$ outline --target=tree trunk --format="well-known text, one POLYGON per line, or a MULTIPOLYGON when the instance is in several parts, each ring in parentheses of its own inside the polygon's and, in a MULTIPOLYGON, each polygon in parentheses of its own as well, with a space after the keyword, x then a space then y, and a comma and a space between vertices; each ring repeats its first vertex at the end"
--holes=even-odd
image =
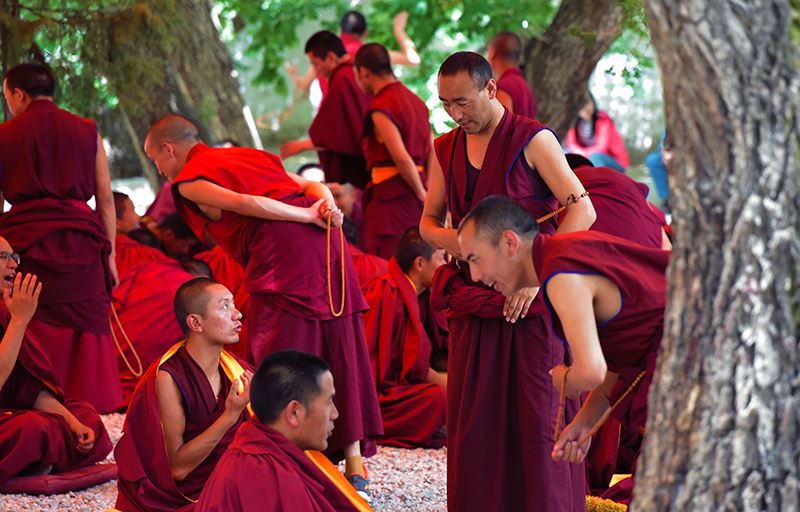
POLYGON ((526 75, 536 97, 539 112, 536 117, 550 126, 562 139, 580 108, 589 79, 597 63, 621 32, 622 11, 617 0, 563 0, 553 21, 543 33, 530 41, 525 52, 525 63, 526 75))
POLYGON ((676 150, 670 178, 675 234, 665 328, 655 380, 650 393, 646 446, 638 469, 633 509, 643 511, 800 511, 800 377, 800 357, 798 353, 798 297, 800 266, 798 243, 797 97, 798 83, 790 34, 791 11, 786 0, 689 0, 681 2, 646 0, 650 29, 662 72, 668 126, 676 150))

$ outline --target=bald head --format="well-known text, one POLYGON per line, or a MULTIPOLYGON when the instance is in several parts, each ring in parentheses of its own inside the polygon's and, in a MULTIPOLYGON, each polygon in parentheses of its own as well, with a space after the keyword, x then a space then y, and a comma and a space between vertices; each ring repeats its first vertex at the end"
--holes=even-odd
POLYGON ((199 132, 197 126, 188 119, 183 116, 176 114, 169 114, 160 118, 152 125, 148 134, 148 139, 151 146, 155 146, 165 142, 175 144, 193 144, 199 142, 199 132))
POLYGON ((468 214, 461 222, 457 230, 460 236, 470 225, 475 235, 482 236, 493 245, 498 244, 504 231, 509 230, 517 234, 520 238, 531 239, 538 235, 539 229, 535 218, 518 203, 506 196, 494 195, 481 200, 468 214))
POLYGON ((222 285, 212 279, 204 277, 197 277, 186 282, 180 286, 176 292, 173 305, 176 318, 184 334, 188 335, 190 330, 187 324, 187 317, 192 314, 196 315, 205 316, 211 296, 209 292, 212 287, 218 287, 222 285))
POLYGON ((522 52, 522 40, 516 33, 510 32, 503 32, 498 34, 490 41, 489 46, 493 53, 495 58, 503 59, 515 65, 519 64, 522 52))

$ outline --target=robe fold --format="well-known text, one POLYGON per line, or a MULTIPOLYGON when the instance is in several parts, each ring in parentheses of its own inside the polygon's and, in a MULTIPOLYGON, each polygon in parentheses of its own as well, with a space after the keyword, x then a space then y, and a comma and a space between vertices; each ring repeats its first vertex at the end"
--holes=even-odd
POLYGON ((157 396, 157 374, 159 370, 167 371, 175 381, 181 394, 186 420, 184 443, 204 432, 224 412, 226 399, 232 382, 242 374, 246 367, 233 356, 224 351, 220 354, 220 368, 221 386, 219 397, 215 397, 207 376, 185 349, 183 341, 174 346, 148 369, 132 396, 123 427, 123 434, 114 451, 119 470, 116 508, 121 511, 162 512, 178 510, 191 510, 214 467, 232 440, 238 428, 250 415, 244 410, 237 423, 232 426, 205 460, 179 483, 172 478, 166 447, 157 396))
MULTIPOLYGON (((283 221, 270 221, 223 211, 220 221, 211 222, 200 212, 197 205, 181 196, 176 185, 175 206, 197 235, 206 229, 222 248, 245 268, 245 289, 251 295, 248 310, 248 346, 253 361, 257 364, 274 351, 289 349, 310 352, 324 359, 329 365, 337 386, 336 404, 340 414, 332 437, 329 441, 329 452, 333 453, 354 442, 365 440, 362 453, 369 455, 375 452, 374 444, 367 441, 382 434, 380 413, 365 342, 361 314, 366 308, 348 248, 341 246, 338 233, 333 232, 331 238, 331 293, 335 309, 340 307, 342 286, 341 267, 345 267, 345 305, 339 318, 332 314, 327 291, 326 266, 327 249, 326 231, 314 225, 283 221)), ((205 179, 235 192, 267 197, 295 206, 308 207, 315 202, 287 175, 278 157, 265 152, 242 148, 212 148, 199 144, 190 150, 187 163, 176 179, 176 183, 205 179)))
POLYGON ((358 280, 360 286, 363 290, 364 286, 377 277, 388 272, 388 261, 380 257, 362 252, 359 248, 352 244, 348 244, 351 255, 358 280))
POLYGON ((356 81, 352 63, 347 62, 339 65, 333 72, 329 80, 329 86, 316 115, 309 129, 309 135, 318 151, 320 163, 325 173, 326 181, 352 184, 360 189, 364 188, 369 180, 364 157, 360 144, 360 137, 362 133, 365 114, 369 103, 369 98, 359 87, 356 81))
POLYGON ((113 368, 114 348, 110 338, 107 314, 110 300, 111 278, 108 266, 111 245, 98 214, 90 209, 86 203, 96 192, 95 169, 97 150, 97 131, 95 123, 60 109, 51 100, 36 100, 23 113, 0 125, 0 179, 4 197, 12 206, 10 211, 0 216, 0 233, 23 258, 18 270, 23 273, 35 273, 44 285, 34 319, 29 326, 58 363, 61 355, 82 354, 89 356, 75 358, 73 367, 54 367, 68 399, 85 399, 103 413, 122 404, 117 376, 108 372, 98 372, 88 364, 91 359, 113 368))
POLYGON ((127 273, 133 268, 141 264, 157 261, 165 261, 169 259, 163 252, 157 249, 150 247, 132 239, 124 234, 117 234, 115 242, 115 258, 119 279, 122 281, 127 273))
MULTIPOLYGON (((178 262, 165 257, 164 260, 139 264, 122 277, 120 284, 112 293, 112 305, 116 310, 122 330, 112 315, 111 320, 112 328, 126 358, 135 371, 139 369, 134 356, 123 335, 122 328, 139 356, 142 369, 146 370, 170 348, 184 337, 174 313, 173 304, 175 293, 180 286, 193 278, 178 262)), ((127 405, 139 379, 125 362, 121 354, 117 354, 117 360, 124 400, 127 405)))
MULTIPOLYGON (((371 115, 378 112, 386 116, 397 128, 401 135, 404 146, 416 165, 424 169, 431 149, 430 136, 429 111, 424 102, 400 82, 398 81, 385 86, 372 98, 365 117, 362 144, 368 168, 373 175, 362 200, 365 214, 363 227, 366 252, 388 259, 394 256, 401 236, 406 229, 419 224, 422 213, 422 205, 415 193, 402 176, 398 174, 384 181, 376 181, 376 168, 397 167, 383 141, 378 138, 371 115)), ((423 171, 422 182, 426 183, 426 175, 423 171)))
POLYGON ((367 341, 369 348, 373 374, 376 381, 385 435, 378 440, 379 444, 409 448, 419 447, 430 448, 440 448, 445 444, 446 436, 441 432, 445 422, 446 393, 440 386, 427 382, 432 346, 421 320, 417 295, 413 285, 394 258, 389 262, 389 272, 373 280, 365 289, 365 297, 370 309, 364 316, 367 341))
POLYGON ((537 113, 537 105, 533 93, 522 72, 519 68, 510 68, 503 73, 497 80, 497 88, 508 93, 512 99, 512 106, 515 114, 534 119, 537 113))
POLYGON ((430 289, 427 289, 418 296, 421 321, 431 343, 432 348, 431 361, 431 367, 438 371, 447 371, 447 365, 448 343, 449 332, 446 315, 444 311, 440 309, 434 309, 431 302, 431 296, 430 289))
POLYGON ((253 417, 242 425, 228 450, 222 457, 201 494, 196 510, 200 512, 227 512, 231 511, 252 512, 292 512, 297 511, 330 512, 370 510, 362 501, 362 508, 357 508, 315 464, 306 454, 281 434, 253 417))
MULTIPOLYGON (((552 461, 553 431, 559 399, 548 371, 568 358, 563 344, 553 335, 543 302, 538 297, 533 303, 527 316, 513 324, 505 321, 501 310, 506 299, 499 293, 471 280, 467 266, 453 262, 437 270, 431 292, 433 307, 447 310, 450 332, 449 342, 447 423, 448 439, 448 510, 455 511, 512 510, 517 511, 584 511, 584 466, 552 461)), ((465 134, 461 129, 452 130, 435 141, 435 150, 444 174, 447 204, 456 227, 476 202, 491 194, 502 194, 517 200, 535 217, 550 213, 558 204, 539 174, 526 163, 523 151, 528 142, 546 126, 506 111, 490 141, 471 201, 466 196, 467 184, 465 134)), ((551 219, 539 226, 545 234, 555 231, 555 221, 551 219)), ((577 409, 576 401, 568 401, 566 415, 569 421, 577 409)))
MULTIPOLYGON (((52 472, 58 472, 87 466, 103 460, 112 448, 110 439, 97 412, 87 403, 76 401, 65 401, 47 355, 40 343, 30 332, 26 332, 14 368, 6 381, 0 387, 0 485, 24 471, 32 471, 52 466, 52 472), (90 452, 84 453, 78 450, 75 436, 62 416, 32 409, 38 396, 42 390, 48 390, 82 423, 94 431, 95 443, 90 452)), ((0 326, 4 334, 12 316, 4 304, 0 304, 0 326)))

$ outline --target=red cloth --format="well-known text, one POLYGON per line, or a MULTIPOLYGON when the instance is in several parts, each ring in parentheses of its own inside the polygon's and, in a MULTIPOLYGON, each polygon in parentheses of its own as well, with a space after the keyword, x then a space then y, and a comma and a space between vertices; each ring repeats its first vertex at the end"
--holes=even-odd
MULTIPOLYGON (((326 231, 313 225, 281 221, 268 221, 224 211, 219 222, 208 222, 193 203, 176 193, 176 207, 195 233, 202 233, 206 228, 221 247, 245 267, 245 288, 251 294, 248 323, 248 346, 254 362, 258 363, 270 353, 283 349, 305 350, 321 357, 330 365, 337 387, 337 404, 340 414, 330 445, 332 452, 352 442, 382 434, 380 413, 373 381, 369 372, 369 362, 360 314, 366 307, 347 246, 344 252, 346 303, 341 317, 333 317, 328 300, 326 273, 326 231)), ((188 163, 176 179, 176 183, 198 179, 206 179, 236 192, 263 196, 300 206, 309 206, 314 203, 286 173, 277 157, 261 151, 238 148, 210 148, 200 144, 190 151, 188 163)), ((331 233, 331 285, 334 304, 338 307, 341 295, 341 250, 338 233, 331 233)))
POLYGON ((378 440, 379 444, 409 448, 417 447, 438 448, 444 445, 445 437, 439 434, 445 423, 446 392, 439 386, 426 382, 430 368, 431 344, 421 320, 418 299, 412 284, 393 257, 389 264, 389 272, 373 280, 365 289, 365 297, 370 308, 364 316, 366 337, 369 348, 373 374, 376 381, 384 428, 384 436, 378 440))
MULTIPOLYGON (((357 52, 364 44, 360 37, 349 33, 340 33, 339 37, 344 45, 346 53, 354 58, 357 52)), ((329 80, 322 76, 317 77, 323 99, 327 93, 329 86, 329 80)))
POLYGON ((370 98, 359 87, 356 81, 352 63, 347 62, 339 65, 334 71, 329 81, 329 88, 309 129, 309 135, 314 144, 319 149, 319 158, 326 176, 326 181, 343 183, 348 182, 361 189, 365 187, 369 179, 360 143, 364 120, 370 98))
MULTIPOLYGON (((660 249, 662 244, 662 231, 663 223, 654 212, 647 201, 648 187, 611 168, 583 166, 574 170, 575 174, 588 192, 597 217, 590 230, 613 235, 647 247, 660 249)), ((566 213, 562 213, 559 217, 560 221, 566 213)))
MULTIPOLYGON (((432 363, 435 361, 443 363, 445 366, 441 369, 446 371, 446 365, 448 346, 449 330, 446 315, 444 310, 434 309, 431 303, 431 299, 430 288, 421 293, 418 297, 421 321, 431 343, 432 349, 432 363)), ((434 369, 440 369, 434 366, 434 369)))
POLYGON ((117 501, 115 507, 121 511, 161 512, 172 511, 191 505, 197 498, 217 462, 233 439, 236 431, 247 418, 247 413, 243 412, 236 424, 229 429, 208 457, 181 482, 176 482, 172 477, 167 456, 157 397, 157 371, 166 370, 174 379, 181 393, 186 420, 184 442, 190 441, 209 427, 224 412, 225 402, 232 382, 220 366, 221 387, 219 398, 215 397, 205 373, 194 361, 182 345, 165 361, 156 361, 142 378, 133 395, 126 415, 122 436, 114 451, 119 470, 117 501))
MULTIPOLYGON (((362 141, 368 169, 377 167, 396 166, 385 144, 378 139, 371 115, 377 111, 385 115, 397 126, 407 151, 417 165, 425 166, 431 149, 430 138, 429 112, 424 102, 398 80, 382 88, 372 99, 365 117, 362 141)), ((418 200, 414 191, 400 174, 377 184, 371 181, 366 190, 362 200, 365 214, 363 227, 366 252, 388 259, 394 256, 402 233, 409 227, 418 225, 422 214, 422 203, 418 200)), ((426 179, 424 172, 421 180, 425 183, 426 179)))
POLYGON ((569 152, 578 154, 587 157, 594 153, 602 153, 607 154, 614 158, 622 167, 627 169, 630 163, 628 154, 621 136, 617 130, 613 121, 606 113, 602 111, 598 113, 595 129, 596 140, 594 145, 590 146, 583 146, 579 144, 575 126, 572 126, 567 132, 565 144, 569 152))
POLYGON ((532 119, 536 117, 537 111, 537 106, 536 101, 531 89, 522 72, 519 68, 510 68, 503 73, 497 81, 497 85, 498 89, 506 92, 511 96, 513 109, 516 114, 527 117, 532 119))
MULTIPOLYGON (((33 334, 26 330, 14 368, 6 381, 0 385, 0 473, 0 485, 24 470, 38 469, 52 465, 55 472, 86 466, 102 460, 110 452, 112 445, 98 414, 89 404, 73 401, 64 404, 82 423, 93 430, 96 438, 93 448, 87 453, 80 452, 77 448, 75 437, 65 419, 58 415, 33 410, 36 399, 42 390, 48 390, 63 403, 63 394, 58 386, 58 380, 52 369, 47 353, 33 334)), ((0 325, 4 334, 8 326, 11 316, 5 304, 0 304, 0 325)))
POLYGON ((222 457, 202 492, 196 508, 197 512, 218 512, 239 511, 243 512, 298 511, 333 512, 356 510, 347 498, 342 494, 325 474, 321 472, 306 454, 282 435, 254 417, 241 426, 228 450, 222 457))
MULTIPOLYGON (((143 369, 146 369, 184 336, 176 319, 173 307, 174 296, 180 286, 194 277, 184 270, 179 263, 165 257, 164 260, 141 264, 123 276, 119 285, 112 293, 112 305, 116 310, 120 323, 140 358, 143 369)), ((139 379, 129 369, 121 355, 117 354, 117 361, 124 400, 127 405, 139 379)), ((112 316, 111 325, 128 361, 138 370, 134 357, 118 325, 112 316)))
POLYGON ((141 264, 158 261, 164 261, 169 259, 162 251, 145 245, 131 238, 124 234, 117 234, 115 241, 115 260, 120 280, 124 279, 129 270, 141 264))
POLYGON ((153 201, 146 211, 145 215, 153 218, 159 223, 171 214, 176 212, 170 182, 164 182, 160 188, 153 201))
MULTIPOLYGON (((431 292, 433 308, 447 309, 450 326, 448 371, 448 510, 584 511, 584 466, 552 461, 553 431, 559 398, 548 373, 552 367, 565 361, 565 348, 552 334, 543 301, 536 299, 525 318, 513 324, 504 321, 502 310, 505 299, 500 293, 471 281, 466 266, 452 263, 437 269, 431 292)), ((490 194, 504 194, 521 202, 533 215, 540 216, 553 210, 557 203, 539 175, 524 162, 523 148, 545 125, 507 112, 490 141, 472 201, 466 201, 466 168, 463 131, 458 128, 436 140, 435 149, 444 173, 448 204, 456 227, 473 205, 490 194)), ((576 401, 568 401, 566 414, 569 421, 577 409, 576 401)), ((541 226, 545 232, 555 231, 555 222, 549 222, 541 226)))
POLYGON ((353 263, 361 289, 373 279, 388 272, 388 261, 381 257, 364 253, 357 247, 351 244, 348 244, 353 261, 353 263))

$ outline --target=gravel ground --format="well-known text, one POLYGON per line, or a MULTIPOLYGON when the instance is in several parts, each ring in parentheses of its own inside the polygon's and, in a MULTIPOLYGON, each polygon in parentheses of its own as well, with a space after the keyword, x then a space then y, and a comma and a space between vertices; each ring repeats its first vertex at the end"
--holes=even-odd
MULTIPOLYGON (((378 454, 367 462, 372 482, 373 506, 376 511, 387 512, 437 512, 446 510, 446 450, 408 450, 384 447, 379 447, 378 454)), ((0 495, 0 512, 36 511, 41 512, 92 512, 105 511, 113 506, 116 496, 116 485, 114 481, 78 492, 50 496, 0 495)), ((102 416, 113 443, 119 440, 124 416, 120 414, 102 416)), ((113 452, 106 460, 113 462, 113 452)))

